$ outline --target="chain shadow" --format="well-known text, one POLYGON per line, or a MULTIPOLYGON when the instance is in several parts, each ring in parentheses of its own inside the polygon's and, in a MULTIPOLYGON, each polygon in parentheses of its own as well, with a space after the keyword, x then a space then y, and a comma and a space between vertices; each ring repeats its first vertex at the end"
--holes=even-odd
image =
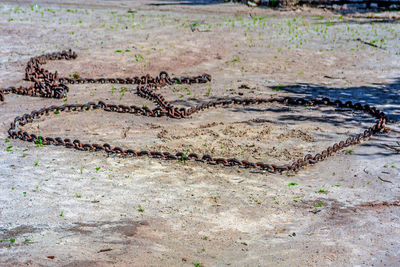
MULTIPOLYGON (((340 108, 331 108, 315 106, 314 107, 294 106, 282 104, 277 104, 251 105, 238 105, 217 107, 222 111, 228 111, 234 113, 247 113, 250 118, 248 121, 244 121, 242 122, 251 126, 267 122, 273 124, 279 125, 283 123, 289 125, 295 125, 301 122, 313 122, 320 125, 324 124, 328 124, 347 129, 368 125, 370 126, 375 123, 375 119, 363 112, 340 108), (275 114, 273 118, 269 117, 271 113, 275 114), (319 115, 315 112, 322 113, 322 116, 319 115)), ((205 103, 208 101, 218 99, 218 97, 209 97, 207 101, 199 99, 183 100, 170 101, 173 105, 187 107, 194 105, 205 103)), ((205 110, 201 112, 208 112, 205 110)))
POLYGON ((322 85, 303 83, 294 84, 280 87, 280 90, 292 93, 300 96, 313 97, 327 97, 333 100, 350 101, 354 103, 368 104, 376 107, 386 113, 391 120, 400 121, 400 78, 396 78, 390 84, 374 84, 371 86, 366 86, 342 88, 335 88, 322 85))
MULTIPOLYGON (((377 83, 370 86, 366 86, 342 88, 334 88, 316 84, 302 83, 280 87, 280 91, 285 91, 303 97, 327 97, 333 100, 350 101, 354 103, 368 104, 376 107, 387 114, 390 120, 389 127, 392 122, 394 124, 394 128, 391 132, 391 134, 379 134, 373 137, 378 141, 370 142, 364 142, 360 145, 364 147, 377 148, 370 153, 357 153, 357 155, 366 157, 371 156, 389 156, 394 155, 397 153, 389 151, 385 148, 385 144, 394 144, 399 137, 399 131, 395 129, 399 126, 400 120, 400 78, 396 78, 391 82, 387 84, 383 84, 377 83)), ((328 117, 326 122, 342 127, 344 125, 337 124, 328 117)), ((354 116, 354 123, 359 123, 361 117, 354 116)), ((297 120, 305 120, 309 118, 300 116, 297 120)), ((325 117, 319 119, 321 122, 325 121, 325 117)), ((283 119, 294 119, 289 117, 283 119)), ((344 120, 348 120, 353 118, 350 118, 344 120)))

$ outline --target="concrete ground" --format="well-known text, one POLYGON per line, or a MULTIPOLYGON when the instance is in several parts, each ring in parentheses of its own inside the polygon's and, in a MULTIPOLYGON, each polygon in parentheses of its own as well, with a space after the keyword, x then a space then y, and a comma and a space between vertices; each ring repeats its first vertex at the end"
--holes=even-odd
MULTIPOLYGON (((214 78, 210 84, 164 87, 160 92, 175 105, 187 106, 223 96, 327 96, 331 98, 371 104, 387 112, 392 120, 389 134, 380 134, 361 144, 340 152, 327 160, 294 173, 272 174, 248 169, 213 166, 191 162, 171 162, 148 158, 126 159, 50 146, 41 147, 31 143, 8 139, 7 130, 14 117, 45 106, 103 100, 107 102, 151 106, 150 102, 139 98, 130 87, 106 85, 71 85, 68 97, 62 100, 9 95, 0 107, 0 266, 350 266, 400 266, 400 162, 398 142, 400 134, 400 29, 398 13, 340 15, 320 10, 277 11, 266 9, 253 9, 237 4, 202 1, 62 1, 43 0, 39 1, 4 1, 0 6, 0 88, 23 85, 24 67, 31 56, 71 48, 79 54, 77 60, 49 62, 45 67, 64 76, 78 74, 82 77, 127 77, 146 74, 156 75, 164 69, 174 76, 208 73, 214 78)), ((285 163, 309 153, 317 153, 332 144, 364 130, 375 121, 360 113, 330 108, 305 108, 274 105, 214 109, 180 120, 95 112, 56 114, 36 121, 24 128, 39 135, 58 136, 90 142, 105 142, 127 148, 195 152, 274 163, 285 163)))

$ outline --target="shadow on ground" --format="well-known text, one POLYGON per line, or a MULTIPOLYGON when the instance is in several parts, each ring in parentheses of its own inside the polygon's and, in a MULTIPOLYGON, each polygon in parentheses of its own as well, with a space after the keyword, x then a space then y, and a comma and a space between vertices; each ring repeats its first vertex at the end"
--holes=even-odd
MULTIPOLYGON (((311 97, 328 97, 333 100, 350 101, 357 103, 368 104, 376 107, 386 113, 391 121, 394 125, 394 129, 391 129, 391 134, 387 134, 383 133, 379 134, 374 138, 379 138, 379 142, 372 142, 363 143, 362 146, 374 147, 379 148, 372 153, 364 154, 356 153, 356 155, 370 157, 371 155, 385 157, 399 153, 389 148, 395 146, 396 146, 399 134, 399 131, 395 129, 398 127, 400 120, 400 78, 396 78, 390 84, 374 84, 374 86, 367 86, 343 88, 333 88, 314 84, 302 83, 280 87, 280 90, 296 94, 300 96, 311 97)), ((315 120, 315 118, 310 118, 307 116, 300 115, 296 120, 315 120)), ((342 123, 341 121, 333 121, 329 122, 339 127, 342 123)), ((326 122, 326 119, 330 120, 328 113, 326 117, 320 118, 320 122, 326 122)), ((353 119, 355 123, 360 120, 353 118, 353 119)), ((344 121, 349 122, 348 120, 352 118, 346 118, 344 121)), ((295 118, 282 118, 284 120, 295 118)))
POLYGON ((400 23, 400 19, 398 18, 388 18, 384 17, 386 18, 376 18, 370 19, 372 18, 352 19, 345 19, 337 21, 328 21, 318 22, 315 24, 322 24, 326 25, 327 24, 331 25, 348 24, 361 24, 359 25, 368 24, 398 24, 400 23))
POLYGON ((386 113, 391 120, 400 121, 400 78, 396 78, 394 81, 388 84, 381 84, 377 83, 372 86, 350 87, 346 88, 336 88, 313 84, 305 83, 301 83, 280 87, 280 90, 304 96, 313 97, 328 97, 335 100, 358 102, 362 104, 367 104, 378 107, 381 110, 386 113))
POLYGON ((227 1, 221 0, 158 0, 160 1, 150 3, 147 5, 152 6, 164 6, 183 5, 189 6, 194 5, 209 5, 225 3, 227 1))
MULTIPOLYGON (((211 5, 227 3, 232 2, 248 5, 247 1, 241 0, 160 0, 152 2, 146 5, 153 6, 175 6, 182 5, 186 6, 207 5, 211 5)), ((378 13, 389 11, 392 9, 388 9, 391 4, 397 4, 397 2, 392 0, 386 1, 381 1, 380 5, 386 9, 378 11, 376 9, 366 8, 357 8, 335 9, 331 8, 330 10, 335 13, 342 14, 342 15, 358 13, 367 13, 371 12, 378 13)), ((374 19, 373 21, 363 22, 366 23, 397 23, 400 21, 397 19, 390 19, 379 20, 381 19, 374 19)), ((311 7, 318 7, 318 4, 307 1, 300 1, 297 5, 298 8, 304 5, 311 7)), ((257 6, 257 8, 275 8, 266 4, 257 6)), ((337 5, 353 4, 349 2, 343 1, 341 3, 335 2, 336 6, 337 5)), ((369 6, 370 2, 361 0, 360 4, 365 3, 369 6)), ((248 2, 253 2, 252 0, 248 2)))

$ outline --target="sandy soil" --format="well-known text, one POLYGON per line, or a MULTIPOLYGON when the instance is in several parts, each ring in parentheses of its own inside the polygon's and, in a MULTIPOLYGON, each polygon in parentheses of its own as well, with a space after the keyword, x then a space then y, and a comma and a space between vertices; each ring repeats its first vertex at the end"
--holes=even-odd
MULTIPOLYGON (((399 79, 400 29, 396 13, 353 15, 345 17, 320 10, 287 11, 281 12, 265 9, 252 9, 236 4, 214 4, 207 1, 187 1, 184 6, 161 1, 66 1, 61 5, 54 1, 19 1, 2 3, 0 9, 0 68, 0 87, 21 85, 26 62, 31 56, 71 48, 79 53, 77 60, 50 62, 45 67, 64 76, 78 74, 82 77, 128 77, 167 70, 171 75, 196 75, 206 72, 214 77, 210 84, 166 87, 161 90, 168 100, 179 106, 187 106, 223 96, 276 96, 280 95, 323 96, 372 104, 384 110, 393 120, 390 133, 378 135, 366 142, 298 173, 271 174, 247 169, 204 165, 193 162, 171 162, 148 158, 126 159, 53 147, 38 147, 33 144, 7 139, 7 127, 14 117, 53 104, 95 101, 152 106, 150 102, 139 98, 131 87, 104 85, 71 85, 68 97, 62 100, 9 96, 0 106, 0 266, 7 266, 291 266, 398 266, 400 262, 400 160, 399 153, 388 147, 397 145, 400 134, 400 84, 399 79), (367 45, 359 40, 372 43, 379 48, 367 45), (199 30, 192 32, 190 24, 199 30)), ((35 134, 65 137, 149 150, 186 151, 275 163, 284 163, 308 153, 314 153, 370 126, 374 121, 362 114, 328 108, 300 108, 275 105, 213 109, 183 120, 93 112, 54 114, 24 127, 35 134)))

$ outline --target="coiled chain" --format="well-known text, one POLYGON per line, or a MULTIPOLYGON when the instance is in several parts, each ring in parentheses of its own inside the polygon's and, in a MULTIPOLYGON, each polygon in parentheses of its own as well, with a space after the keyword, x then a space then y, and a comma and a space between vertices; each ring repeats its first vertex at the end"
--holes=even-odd
POLYGON ((167 72, 163 71, 156 77, 147 76, 128 78, 76 78, 58 77, 57 72, 51 73, 41 67, 48 60, 75 59, 78 55, 70 50, 54 53, 41 55, 30 59, 25 70, 25 79, 34 83, 29 87, 25 87, 0 89, 0 100, 4 101, 5 94, 15 94, 53 98, 61 98, 65 97, 70 88, 65 84, 98 83, 137 84, 137 94, 142 97, 153 101, 157 107, 153 109, 146 107, 107 104, 102 101, 83 104, 68 104, 43 108, 24 115, 15 117, 9 128, 8 133, 11 138, 47 145, 53 145, 85 151, 102 151, 108 154, 115 154, 122 157, 135 157, 146 156, 169 160, 194 161, 207 163, 212 165, 237 166, 248 168, 257 168, 273 173, 287 171, 297 171, 304 166, 316 163, 323 160, 346 147, 360 143, 375 134, 386 130, 385 125, 387 121, 386 114, 371 106, 349 101, 344 103, 339 100, 333 101, 328 98, 309 98, 311 99, 288 97, 262 98, 223 98, 187 108, 178 108, 167 102, 163 96, 155 92, 156 89, 167 85, 178 84, 206 83, 211 81, 211 76, 207 74, 191 77, 178 77, 170 78, 167 72), (361 133, 334 144, 321 152, 314 155, 308 154, 302 158, 295 160, 291 163, 280 166, 259 162, 255 163, 234 158, 216 158, 210 155, 199 155, 195 153, 186 154, 182 152, 174 153, 155 151, 139 151, 114 147, 109 144, 96 144, 82 143, 79 139, 72 140, 67 138, 38 136, 18 129, 18 127, 32 122, 51 112, 57 113, 74 111, 79 112, 95 110, 103 110, 109 112, 127 113, 144 116, 157 117, 165 116, 177 119, 186 118, 197 112, 216 107, 238 105, 255 105, 267 103, 277 103, 286 105, 307 106, 331 106, 341 108, 347 108, 365 112, 377 119, 375 124, 361 133))

